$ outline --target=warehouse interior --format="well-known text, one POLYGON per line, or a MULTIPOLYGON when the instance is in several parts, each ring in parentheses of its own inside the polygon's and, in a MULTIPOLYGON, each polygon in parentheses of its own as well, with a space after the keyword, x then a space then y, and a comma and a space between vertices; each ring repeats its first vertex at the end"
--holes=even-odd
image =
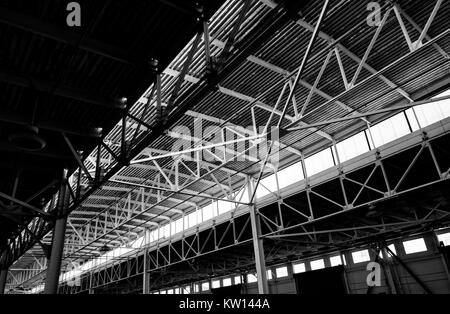
POLYGON ((450 18, 450 2, 445 0, 350 1, 346 0, 164 0, 34 1, 0 0, 0 294, 202 294, 223 295, 268 294, 450 294, 450 18))

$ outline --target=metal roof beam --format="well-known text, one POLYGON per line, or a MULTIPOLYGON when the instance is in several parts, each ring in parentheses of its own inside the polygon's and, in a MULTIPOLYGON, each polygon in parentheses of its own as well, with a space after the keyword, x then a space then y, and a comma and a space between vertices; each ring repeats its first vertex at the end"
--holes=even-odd
MULTIPOLYGON (((284 76, 290 75, 289 71, 288 71, 270 63, 259 58, 255 56, 250 56, 246 59, 251 62, 259 65, 280 74, 284 76)), ((298 83, 310 90, 312 90, 320 96, 328 100, 334 99, 333 97, 321 90, 302 79, 298 79, 298 83)), ((354 114, 358 114, 359 112, 349 106, 341 101, 337 100, 336 99, 335 103, 345 110, 354 114)), ((363 118, 361 118, 365 123, 369 122, 363 118)))
MULTIPOLYGON (((39 118, 35 123, 38 128, 47 130, 49 131, 61 133, 61 132, 82 137, 90 137, 94 138, 100 136, 100 134, 96 132, 86 132, 76 128, 69 126, 65 124, 60 124, 56 121, 47 121, 44 119, 39 118)), ((30 122, 22 116, 17 114, 7 113, 2 111, 0 114, 0 121, 13 124, 25 126, 25 125, 29 125, 30 122)), ((2 144, 3 149, 9 149, 2 144)), ((0 81, 1 79, 1 73, 0 75, 0 81)))
MULTIPOLYGON (((82 221, 90 221, 93 219, 89 217, 70 217, 71 222, 73 226, 80 227, 86 226, 85 225, 85 223, 81 224, 79 224, 73 221, 79 220, 82 221)), ((145 224, 154 226, 158 226, 159 224, 153 221, 149 221, 140 219, 133 219, 134 222, 141 224, 145 224)), ((125 226, 128 225, 128 226, 137 227, 131 224, 125 224, 125 226)), ((95 214, 97 213, 93 213, 91 214, 95 214)), ((113 217, 115 216, 113 215, 112 215, 113 217)))
MULTIPOLYGON (((320 30, 318 36, 329 43, 335 43, 338 48, 356 62, 359 63, 363 60, 360 58, 343 45, 341 43, 337 43, 334 38, 327 34, 321 31, 320 30)), ((394 83, 383 75, 378 75, 379 79, 386 83, 390 87, 395 89, 396 91, 407 99, 411 102, 414 100, 411 97, 406 91, 399 87, 394 83)), ((313 31, 314 27, 310 24, 302 20, 298 20, 296 23, 300 26, 309 31, 313 31)), ((373 74, 378 73, 378 71, 365 62, 361 66, 373 74)))
MULTIPOLYGON (((155 166, 144 164, 133 164, 132 167, 150 170, 155 171, 157 171, 157 168, 155 166)), ((215 182, 204 179, 201 179, 201 181, 208 184, 213 186, 217 184, 215 182)), ((191 178, 191 176, 183 174, 184 173, 179 173, 179 176, 187 179, 191 178)), ((163 169, 168 172, 169 172, 169 175, 174 175, 174 171, 167 169, 163 169)), ((225 188, 227 188, 229 187, 223 184, 221 185, 225 188)), ((118 176, 115 176, 115 178, 118 178, 118 176)))
MULTIPOLYGON (((274 108, 268 105, 256 100, 255 98, 230 90, 221 86, 219 86, 219 91, 227 95, 238 98, 245 101, 252 102, 256 102, 255 106, 268 111, 270 112, 274 111, 275 114, 279 115, 283 114, 278 110, 273 110, 274 108)), ((313 127, 309 127, 307 123, 301 122, 302 125, 309 130, 314 133, 316 133, 322 137, 326 138, 328 140, 332 141, 332 136, 323 131, 319 130, 318 129, 313 127)), ((286 114, 285 113, 284 118, 291 121, 292 122, 297 121, 295 120, 297 119, 286 114)))
POLYGON ((37 77, 30 76, 30 75, 6 72, 6 71, 0 71, 0 81, 23 87, 29 87, 33 86, 35 90, 46 93, 50 93, 54 95, 86 103, 111 109, 120 109, 120 106, 114 103, 114 101, 103 98, 84 90, 75 88, 70 86, 58 85, 53 82, 37 77))
POLYGON ((83 50, 89 52, 129 65, 135 65, 135 62, 131 61, 124 50, 89 38, 83 38, 80 42, 80 36, 78 33, 67 30, 71 28, 61 28, 28 15, 25 15, 0 6, 0 22, 19 28, 23 30, 73 46, 77 46, 83 50))
MULTIPOLYGON (((137 193, 143 193, 139 190, 130 188, 122 187, 116 187, 104 185, 102 188, 104 190, 115 191, 137 193)), ((172 198, 168 201, 172 201, 178 203, 184 203, 195 207, 197 204, 191 201, 184 200, 171 197, 172 198)), ((157 198, 160 195, 156 194, 158 193, 144 192, 144 196, 153 196, 157 198)), ((183 190, 187 192, 188 193, 195 194, 200 192, 186 189, 183 190)), ((211 198, 213 196, 203 193, 198 196, 200 199, 202 194, 206 196, 211 198)), ((152 188, 158 189, 158 187, 155 187, 149 186, 148 189, 154 189, 152 188)), ((180 214, 184 211, 180 210, 175 211, 180 214)), ((128 183, 131 185, 134 183, 128 183)), ((175 192, 177 191, 172 191, 175 192)), ((141 195, 143 194, 138 194, 141 195)), ((174 211, 176 210, 171 210, 174 211)))
MULTIPOLYGON (((200 118, 201 119, 219 124, 243 135, 255 136, 254 131, 232 123, 219 118, 189 110, 186 113, 186 115, 196 118, 200 118)), ((279 141, 275 141, 275 145, 279 146, 279 147, 297 155, 301 157, 301 152, 294 148, 286 145, 279 141)), ((248 177, 245 175, 240 173, 244 177, 248 177)))
MULTIPOLYGON (((109 196, 92 195, 91 194, 90 199, 96 200, 113 201, 117 201, 117 197, 109 196)), ((150 216, 156 217, 157 216, 165 220, 170 220, 170 217, 167 216, 150 213, 149 212, 143 213, 137 211, 133 211, 133 214, 146 214, 150 216)), ((165 211, 172 211, 179 215, 179 210, 160 206, 157 206, 154 208, 159 209, 165 211)), ((97 204, 82 203, 82 207, 97 207, 97 204)), ((133 200, 130 200, 130 203, 134 205, 141 205, 141 202, 133 200)), ((106 205, 109 206, 105 208, 110 208, 112 209, 113 207, 106 205)), ((150 204, 144 204, 146 207, 150 204)), ((101 213, 97 213, 97 215, 101 215, 101 213)), ((106 204, 101 204, 104 205, 106 204)), ((155 205, 150 205, 153 206, 155 205)), ((81 214, 83 213, 82 211, 81 214)))

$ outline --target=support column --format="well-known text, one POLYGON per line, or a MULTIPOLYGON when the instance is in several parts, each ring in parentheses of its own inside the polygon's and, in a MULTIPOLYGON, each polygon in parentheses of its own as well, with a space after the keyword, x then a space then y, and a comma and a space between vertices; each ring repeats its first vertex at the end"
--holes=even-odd
POLYGON ((9 269, 4 269, 0 270, 0 295, 3 294, 4 294, 6 285, 8 270, 9 269))
MULTIPOLYGON (((269 292, 268 284, 267 279, 267 274, 265 264, 265 260, 263 243, 263 239, 260 237, 261 233, 261 229, 260 220, 255 203, 254 201, 250 206, 249 204, 252 233, 254 251, 255 261, 257 273, 258 293, 261 294, 268 294, 269 292)), ((253 179, 249 176, 248 188, 249 198, 251 198, 253 193, 253 179)))
POLYGON ((394 278, 393 269, 393 265, 391 259, 393 257, 390 257, 385 245, 381 248, 381 250, 383 258, 383 268, 386 279, 387 286, 390 294, 398 294, 399 292, 398 286, 395 279, 394 278))
POLYGON ((150 286, 150 276, 148 272, 148 257, 147 259, 148 252, 146 249, 144 252, 143 271, 143 294, 149 294, 150 286))
POLYGON ((47 294, 57 294, 60 272, 61 264, 64 246, 67 217, 65 212, 69 198, 67 194, 66 184, 67 180, 67 169, 64 169, 60 186, 58 204, 56 210, 57 218, 53 232, 51 254, 47 270, 44 293, 47 294))
POLYGON ((88 294, 94 294, 93 283, 93 272, 91 271, 89 275, 89 287, 88 294))

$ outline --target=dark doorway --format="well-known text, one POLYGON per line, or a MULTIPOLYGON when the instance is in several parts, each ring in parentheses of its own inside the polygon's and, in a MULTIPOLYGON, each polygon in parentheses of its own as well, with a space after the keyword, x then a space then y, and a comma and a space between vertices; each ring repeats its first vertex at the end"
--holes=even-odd
POLYGON ((331 294, 346 294, 346 287, 344 277, 344 266, 337 266, 335 267, 328 268, 296 274, 294 276, 296 282, 297 292, 299 294, 308 295, 331 294))
POLYGON ((211 291, 213 295, 224 296, 228 296, 241 295, 241 289, 242 285, 240 284, 236 285, 226 287, 216 288, 211 290, 211 291))

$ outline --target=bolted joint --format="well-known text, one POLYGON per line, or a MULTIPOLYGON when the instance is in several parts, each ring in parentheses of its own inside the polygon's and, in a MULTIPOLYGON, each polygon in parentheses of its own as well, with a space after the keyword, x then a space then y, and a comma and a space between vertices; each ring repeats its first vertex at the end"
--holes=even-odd
POLYGON ((196 20, 197 22, 202 23, 206 21, 206 18, 204 12, 204 7, 202 3, 198 2, 195 3, 196 20))
POLYGON ((156 74, 158 72, 159 68, 159 61, 155 58, 150 58, 147 63, 148 66, 152 72, 156 74))

